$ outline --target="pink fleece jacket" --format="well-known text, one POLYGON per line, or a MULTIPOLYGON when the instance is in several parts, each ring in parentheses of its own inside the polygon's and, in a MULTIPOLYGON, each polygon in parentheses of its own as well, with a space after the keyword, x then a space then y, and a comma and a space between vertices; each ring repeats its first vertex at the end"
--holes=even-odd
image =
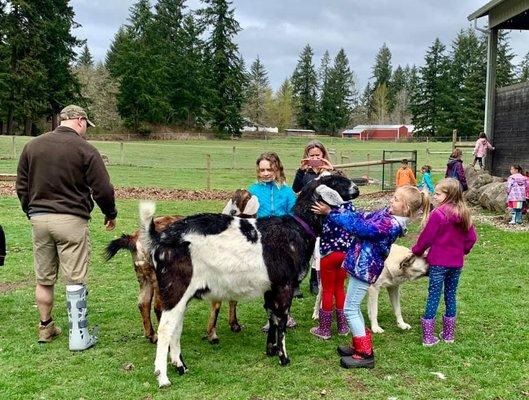
POLYGON ((464 256, 470 252, 477 239, 475 228, 472 226, 468 231, 464 231, 458 225, 461 220, 459 216, 452 213, 452 205, 444 204, 433 211, 430 215, 426 225, 418 237, 417 242, 412 248, 413 253, 420 256, 428 249, 429 250, 426 260, 431 265, 455 268, 462 268, 464 261, 464 256))

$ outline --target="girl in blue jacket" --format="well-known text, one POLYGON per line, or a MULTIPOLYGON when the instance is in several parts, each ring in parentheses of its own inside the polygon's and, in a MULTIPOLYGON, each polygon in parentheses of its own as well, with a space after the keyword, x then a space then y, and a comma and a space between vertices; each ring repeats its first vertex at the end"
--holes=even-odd
POLYGON ((349 328, 353 335, 351 346, 338 346, 338 353, 342 356, 340 364, 345 368, 374 368, 374 356, 372 344, 371 332, 366 328, 360 307, 370 285, 376 281, 381 273, 392 244, 401 236, 405 234, 408 220, 416 215, 419 210, 423 209, 423 219, 428 218, 429 208, 429 197, 413 186, 407 185, 398 188, 395 192, 389 207, 373 212, 361 212, 341 207, 332 211, 327 204, 316 202, 312 209, 316 213, 327 215, 327 222, 341 227, 354 236, 348 249, 343 265, 349 276, 349 280, 344 309, 345 314, 349 328))
POLYGON ((422 180, 418 187, 421 191, 422 190, 426 189, 430 195, 434 193, 434 186, 431 177, 431 166, 427 165, 423 165, 420 170, 422 174, 422 180))
MULTIPOLYGON (((291 187, 287 185, 283 166, 277 154, 273 152, 268 152, 260 155, 256 162, 257 182, 251 185, 247 190, 258 198, 259 206, 257 213, 257 218, 273 217, 277 217, 285 215, 293 215, 293 210, 296 200, 296 196, 291 187)), ((289 315, 288 317, 287 326, 291 328, 296 326, 296 321, 289 315)), ((263 332, 268 332, 269 326, 269 322, 261 328, 263 332)))

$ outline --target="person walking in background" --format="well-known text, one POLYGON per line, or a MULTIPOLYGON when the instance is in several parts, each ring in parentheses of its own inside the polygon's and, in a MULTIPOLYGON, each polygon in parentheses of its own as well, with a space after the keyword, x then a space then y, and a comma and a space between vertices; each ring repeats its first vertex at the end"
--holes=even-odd
POLYGON ((453 178, 459 181, 461 190, 464 191, 468 190, 468 187, 462 160, 462 151, 456 147, 452 152, 449 158, 445 175, 445 178, 453 178))
MULTIPOLYGON (((256 161, 257 182, 251 185, 248 190, 251 194, 256 196, 259 202, 259 207, 257 213, 257 218, 277 217, 285 215, 293 215, 293 210, 296 200, 296 196, 291 187, 287 185, 283 166, 278 155, 273 152, 268 152, 260 155, 256 161)), ((289 315, 287 323, 288 327, 292 328, 296 326, 296 321, 289 315)), ((263 332, 268 332, 269 326, 269 321, 262 329, 263 332)))
POLYGON ((478 161, 480 169, 483 169, 483 158, 486 157, 487 150, 493 150, 495 149, 490 143, 485 133, 481 132, 475 144, 474 151, 473 150, 474 159, 472 166, 473 168, 475 165, 478 161))
POLYGON ((366 328, 360 305, 365 296, 370 285, 376 282, 384 266, 384 262, 388 255, 392 244, 400 237, 405 235, 409 219, 415 216, 420 209, 423 213, 423 219, 427 218, 429 211, 429 198, 413 186, 408 185, 398 188, 395 192, 389 207, 373 212, 364 213, 345 208, 333 210, 325 203, 317 202, 312 208, 315 213, 327 216, 328 223, 341 227, 349 232, 353 238, 343 262, 343 267, 349 275, 349 280, 344 309, 345 316, 350 330, 353 336, 351 345, 339 346, 338 351, 341 357, 340 364, 343 368, 374 368, 374 356, 371 331, 366 328))
MULTIPOLYGON (((329 160, 328 152, 323 144, 316 140, 311 140, 305 147, 301 161, 300 166, 296 172, 292 188, 298 194, 307 184, 311 182, 323 172, 327 171, 331 171, 335 168, 329 160)), ((309 284, 310 292, 315 295, 318 293, 319 286, 318 281, 318 275, 320 258, 319 240, 317 240, 314 252, 313 262, 311 267, 309 284)))
POLYGON ((16 190, 22 209, 31 221, 36 282, 35 297, 40 318, 38 341, 42 343, 51 341, 62 332, 51 317, 54 304, 54 287, 60 270, 65 275, 67 306, 70 329, 69 336, 69 350, 85 350, 97 342, 97 332, 89 333, 87 316, 87 288, 86 284, 91 250, 88 224, 95 201, 104 215, 104 224, 107 230, 114 230, 117 214, 114 197, 114 189, 110 182, 109 176, 98 150, 84 139, 88 125, 93 126, 83 108, 71 104, 60 112, 60 125, 53 131, 37 137, 26 144, 20 156, 17 172, 16 190))
POLYGON ((417 182, 413 172, 409 167, 407 159, 403 159, 401 163, 401 167, 397 170, 396 179, 396 186, 399 187, 407 185, 416 186, 417 182))
POLYGON ((425 191, 429 194, 433 194, 434 192, 434 186, 431 179, 431 166, 427 165, 425 165, 421 167, 422 178, 421 182, 418 186, 419 189, 425 191))
POLYGON ((510 168, 510 175, 506 184, 507 188, 507 205, 510 210, 512 217, 509 224, 522 224, 522 210, 526 199, 527 181, 526 177, 522 173, 522 168, 518 165, 512 165, 510 168))
POLYGON ((421 324, 423 333, 422 342, 424 346, 433 346, 440 341, 435 335, 435 319, 444 284, 444 296, 446 309, 443 318, 443 326, 440 337, 444 342, 451 343, 455 340, 456 302, 456 293, 465 255, 469 253, 477 239, 476 232, 471 220, 470 213, 463 199, 462 192, 458 181, 452 178, 445 178, 435 187, 434 202, 439 205, 430 215, 412 250, 415 255, 421 256, 429 249, 426 259, 429 265, 429 281, 428 296, 424 314, 421 320, 421 324))
POLYGON ((0 266, 3 266, 4 264, 6 253, 6 243, 4 231, 1 225, 0 226, 0 266))

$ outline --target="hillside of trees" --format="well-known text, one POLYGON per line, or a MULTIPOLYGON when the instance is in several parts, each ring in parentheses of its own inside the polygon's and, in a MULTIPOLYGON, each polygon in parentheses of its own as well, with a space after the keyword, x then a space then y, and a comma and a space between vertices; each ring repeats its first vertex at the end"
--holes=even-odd
MULTIPOLYGON (((188 10, 185 0, 158 0, 154 5, 148 0, 139 0, 130 9, 129 17, 116 33, 104 61, 95 63, 87 43, 73 34, 76 26, 74 10, 65 1, 51 0, 0 1, 0 134, 36 135, 57 125, 57 114, 66 104, 77 103, 86 107, 100 131, 128 130, 148 134, 156 124, 189 130, 210 130, 221 139, 239 135, 244 118, 259 126, 277 126, 280 130, 295 127, 333 134, 358 124, 415 124, 417 135, 446 137, 453 128, 464 134, 474 135, 483 129, 486 64, 486 36, 472 29, 461 30, 449 45, 435 39, 424 55, 424 65, 392 65, 391 49, 383 43, 374 60, 371 77, 365 88, 360 89, 343 48, 333 55, 326 51, 320 60, 316 60, 310 43, 300 49, 297 65, 276 91, 271 87, 266 68, 259 57, 244 62, 235 40, 241 30, 230 0, 202 0, 200 10, 188 10)), ((508 33, 499 36, 497 86, 504 86, 529 80, 529 52, 518 65, 513 65, 508 33)))

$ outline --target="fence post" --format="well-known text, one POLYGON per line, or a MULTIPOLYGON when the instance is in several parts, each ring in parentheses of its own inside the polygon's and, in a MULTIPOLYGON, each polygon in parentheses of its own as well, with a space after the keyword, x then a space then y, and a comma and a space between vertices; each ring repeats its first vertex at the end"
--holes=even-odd
POLYGON ((124 163, 124 144, 122 140, 120 143, 120 149, 121 161, 121 165, 125 164, 124 163))
POLYGON ((232 149, 232 170, 235 170, 236 166, 236 146, 233 146, 232 149))
MULTIPOLYGON (((371 166, 367 165, 367 177, 369 180, 370 172, 370 167, 371 166)), ((370 159, 370 153, 367 153, 367 160, 369 163, 370 159)))
POLYGON ((452 148, 453 150, 456 146, 457 136, 458 130, 456 129, 454 129, 452 133, 452 148))
POLYGON ((210 154, 206 154, 206 187, 209 191, 211 188, 211 156, 210 154))
POLYGON ((15 136, 13 136, 12 139, 12 149, 13 159, 16 159, 16 151, 15 140, 15 136))

